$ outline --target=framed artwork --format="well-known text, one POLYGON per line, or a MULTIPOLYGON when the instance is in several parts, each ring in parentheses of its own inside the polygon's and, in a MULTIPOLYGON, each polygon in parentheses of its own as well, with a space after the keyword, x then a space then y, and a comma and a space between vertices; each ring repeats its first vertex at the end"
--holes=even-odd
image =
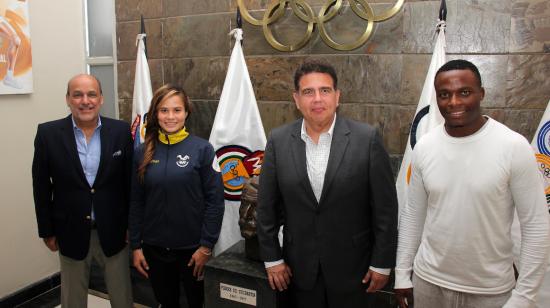
POLYGON ((21 94, 32 93, 33 89, 32 68, 32 61, 28 5, 28 0, 0 0, 0 94, 21 94))

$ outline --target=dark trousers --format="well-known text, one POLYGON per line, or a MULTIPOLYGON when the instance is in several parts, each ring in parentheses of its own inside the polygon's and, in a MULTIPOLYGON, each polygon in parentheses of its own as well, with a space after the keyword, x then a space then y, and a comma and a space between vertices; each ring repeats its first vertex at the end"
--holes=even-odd
POLYGON ((187 265, 192 255, 197 249, 174 250, 143 244, 143 252, 149 267, 149 278, 157 301, 161 304, 163 308, 180 308, 179 300, 180 296, 180 281, 183 281, 186 296, 190 308, 202 308, 204 299, 204 286, 203 281, 197 281, 197 278, 193 276, 193 267, 188 267, 187 265))
POLYGON ((366 286, 358 285, 357 289, 353 290, 349 290, 343 293, 328 289, 327 289, 324 276, 320 267, 319 267, 316 281, 312 289, 305 290, 294 287, 291 280, 289 291, 290 295, 291 307, 296 308, 307 308, 311 307, 320 308, 341 308, 339 307, 354 308, 358 307, 362 308, 369 307, 370 295, 366 293, 366 286))

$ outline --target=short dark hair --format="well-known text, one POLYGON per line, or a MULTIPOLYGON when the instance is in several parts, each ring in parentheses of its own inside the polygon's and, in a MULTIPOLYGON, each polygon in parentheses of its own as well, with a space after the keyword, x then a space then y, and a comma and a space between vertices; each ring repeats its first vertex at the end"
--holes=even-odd
POLYGON ((102 95, 102 88, 100 80, 95 76, 91 74, 80 74, 72 77, 67 83, 67 87, 66 96, 69 96, 70 94, 70 85, 73 80, 77 77, 82 76, 88 76, 95 80, 97 82, 98 86, 99 93, 102 95))
POLYGON ((476 77, 478 81, 478 85, 481 87, 482 86, 482 82, 480 73, 476 65, 466 60, 460 59, 456 60, 452 60, 446 63, 442 66, 440 67, 435 76, 434 81, 435 83, 435 80, 440 73, 443 72, 454 70, 469 70, 473 72, 476 77))
POLYGON ((295 90, 298 91, 299 89, 299 82, 302 77, 307 74, 312 73, 322 73, 329 74, 333 81, 333 85, 334 89, 337 89, 337 81, 338 81, 336 73, 334 67, 327 63, 319 60, 307 60, 299 66, 295 72, 294 77, 294 82, 295 90))

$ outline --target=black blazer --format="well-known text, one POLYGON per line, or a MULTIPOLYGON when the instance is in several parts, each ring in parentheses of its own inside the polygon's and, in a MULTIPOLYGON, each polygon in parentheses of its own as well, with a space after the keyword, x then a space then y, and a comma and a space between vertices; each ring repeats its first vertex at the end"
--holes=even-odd
POLYGON ((360 283, 370 266, 381 268, 394 268, 397 238, 397 202, 395 186, 388 155, 376 130, 370 126, 338 116, 334 128, 330 153, 320 202, 316 201, 308 176, 306 166, 305 144, 301 137, 301 120, 273 130, 268 140, 260 178, 259 201, 257 212, 260 251, 264 261, 284 260, 292 269, 292 281, 299 289, 309 289, 313 287, 320 266, 328 289, 346 291, 366 288, 360 283), (284 221, 283 248, 279 247, 277 237, 278 225, 284 221))
POLYGON ((127 225, 133 146, 129 125, 122 121, 101 117, 102 126, 100 131, 101 147, 101 158, 96 178, 92 188, 88 184, 78 155, 71 117, 70 115, 63 119, 39 124, 34 144, 35 148, 32 170, 34 198, 39 234, 42 238, 56 236, 61 254, 77 260, 83 260, 88 252, 91 228, 91 213, 93 204, 98 234, 103 252, 109 257, 119 252, 125 245, 127 225))

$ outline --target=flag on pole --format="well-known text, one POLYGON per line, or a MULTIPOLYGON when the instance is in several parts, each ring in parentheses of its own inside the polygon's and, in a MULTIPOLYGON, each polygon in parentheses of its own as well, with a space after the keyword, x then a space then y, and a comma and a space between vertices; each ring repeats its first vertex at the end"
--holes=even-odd
POLYGON ((138 47, 137 51, 135 75, 134 89, 133 93, 132 114, 133 123, 132 126, 132 135, 134 139, 134 147, 135 147, 144 142, 145 137, 146 115, 149 108, 152 97, 152 91, 150 73, 145 50, 145 45, 144 41, 147 34, 144 33, 137 34, 136 43, 138 47))
POLYGON ((550 208, 550 172, 549 174, 550 166, 550 100, 541 120, 531 143, 531 144, 535 151, 537 160, 539 164, 539 168, 543 177, 544 181, 544 185, 547 203, 550 208))
POLYGON ((242 29, 236 28, 230 32, 236 40, 231 56, 228 69, 209 140, 214 147, 224 182, 225 204, 225 210, 219 239, 214 250, 215 255, 221 252, 242 239, 238 223, 241 192, 247 178, 259 174, 266 143, 266 139, 257 104, 241 46, 242 34, 242 29))
POLYGON ((442 123, 443 119, 437 106, 436 95, 434 85, 434 81, 437 70, 446 62, 445 45, 445 23, 442 19, 437 25, 437 31, 438 31, 436 43, 422 91, 412 124, 410 134, 396 182, 396 186, 400 213, 407 201, 407 195, 409 182, 411 174, 411 157, 413 148, 421 137, 433 128, 442 123))
MULTIPOLYGON (((548 210, 550 215, 550 130, 550 100, 531 143, 534 150, 539 169, 541 173, 544 184, 548 210)), ((536 306, 539 308, 550 307, 550 255, 549 257, 547 270, 541 286, 538 292, 536 306)), ((519 267, 519 259, 521 243, 521 231, 517 215, 516 213, 512 227, 512 237, 514 244, 514 262, 519 267)))

